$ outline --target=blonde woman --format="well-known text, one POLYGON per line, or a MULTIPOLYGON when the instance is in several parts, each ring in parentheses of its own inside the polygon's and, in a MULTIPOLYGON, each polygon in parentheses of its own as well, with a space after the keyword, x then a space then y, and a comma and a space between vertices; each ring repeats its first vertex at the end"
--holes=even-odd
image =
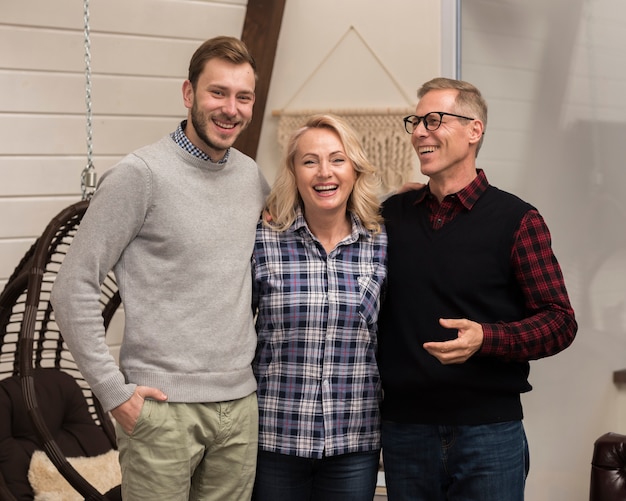
POLYGON ((257 379, 260 419, 258 464, 253 500, 372 500, 375 490, 380 449, 380 416, 381 386, 377 365, 377 319, 381 293, 386 277, 386 235, 382 226, 377 193, 378 183, 376 172, 366 157, 356 133, 342 120, 331 115, 315 115, 291 137, 283 167, 268 198, 268 217, 258 224, 253 261, 253 304, 257 314, 258 347, 253 366, 257 379))

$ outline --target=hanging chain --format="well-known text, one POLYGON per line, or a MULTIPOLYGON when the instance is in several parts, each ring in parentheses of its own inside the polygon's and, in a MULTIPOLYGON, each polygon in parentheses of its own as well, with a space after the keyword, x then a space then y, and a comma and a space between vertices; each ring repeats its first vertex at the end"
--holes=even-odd
POLYGON ((85 60, 86 120, 87 148, 87 165, 83 170, 81 176, 81 180, 82 200, 89 200, 95 191, 96 181, 96 174, 92 159, 93 155, 93 151, 92 142, 93 138, 92 129, 92 114, 91 91, 91 52, 90 39, 89 16, 89 0, 84 0, 84 38, 85 60))

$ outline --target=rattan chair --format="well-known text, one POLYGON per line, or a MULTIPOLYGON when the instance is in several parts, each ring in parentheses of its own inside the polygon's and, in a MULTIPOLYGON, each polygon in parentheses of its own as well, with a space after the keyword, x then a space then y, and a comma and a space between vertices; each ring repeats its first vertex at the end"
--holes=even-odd
MULTIPOLYGON (((100 492, 90 483, 68 462, 66 454, 49 429, 48 409, 44 405, 50 404, 50 398, 42 398, 43 387, 49 379, 50 370, 60 371, 71 376, 78 386, 87 404, 88 412, 96 426, 99 435, 103 432, 108 450, 116 448, 115 432, 109 415, 105 413, 78 369, 64 341, 54 318, 54 312, 49 301, 51 289, 66 253, 88 206, 89 201, 81 201, 66 208, 52 219, 44 231, 19 263, 0 295, 0 384, 18 381, 21 388, 21 394, 16 405, 25 407, 34 433, 37 448, 43 450, 56 468, 72 487, 88 500, 120 499, 119 486, 104 494, 100 492)), ((101 289, 101 304, 105 327, 109 325, 120 304, 120 297, 114 277, 109 273, 101 289)), ((13 499, 9 488, 13 479, 0 478, 0 499, 13 499)), ((98 447, 102 450, 102 441, 98 447)))

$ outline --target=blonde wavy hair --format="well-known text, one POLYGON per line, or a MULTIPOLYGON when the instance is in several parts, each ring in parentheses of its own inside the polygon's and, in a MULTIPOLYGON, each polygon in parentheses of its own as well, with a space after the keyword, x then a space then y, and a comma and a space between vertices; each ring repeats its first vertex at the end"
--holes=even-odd
POLYGON ((347 210, 358 216, 365 228, 373 233, 379 233, 381 229, 382 217, 380 213, 380 204, 378 194, 380 187, 380 180, 376 169, 367 158, 360 140, 353 128, 341 118, 330 114, 320 114, 309 117, 304 125, 293 133, 289 139, 284 160, 267 200, 267 211, 271 217, 270 221, 264 217, 264 224, 278 231, 285 231, 292 225, 295 220, 298 208, 303 207, 302 200, 297 188, 294 163, 299 141, 304 133, 313 129, 329 129, 338 135, 348 157, 351 161, 356 173, 356 178, 354 186, 347 203, 347 210))

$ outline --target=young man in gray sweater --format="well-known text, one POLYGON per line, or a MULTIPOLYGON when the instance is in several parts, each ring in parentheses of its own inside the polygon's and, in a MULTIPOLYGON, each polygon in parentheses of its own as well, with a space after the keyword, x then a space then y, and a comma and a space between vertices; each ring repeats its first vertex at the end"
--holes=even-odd
POLYGON ((255 379, 250 366, 257 342, 251 310, 250 258, 254 244, 255 228, 269 188, 255 162, 231 146, 251 121, 255 96, 256 66, 243 42, 229 37, 217 37, 202 44, 192 57, 182 92, 188 115, 175 132, 132 153, 103 175, 51 292, 56 319, 78 365, 104 407, 116 418, 124 500, 249 499, 256 465, 258 423, 255 379), (125 310, 125 329, 118 367, 106 344, 99 302, 101 282, 111 269, 115 272, 125 310))

